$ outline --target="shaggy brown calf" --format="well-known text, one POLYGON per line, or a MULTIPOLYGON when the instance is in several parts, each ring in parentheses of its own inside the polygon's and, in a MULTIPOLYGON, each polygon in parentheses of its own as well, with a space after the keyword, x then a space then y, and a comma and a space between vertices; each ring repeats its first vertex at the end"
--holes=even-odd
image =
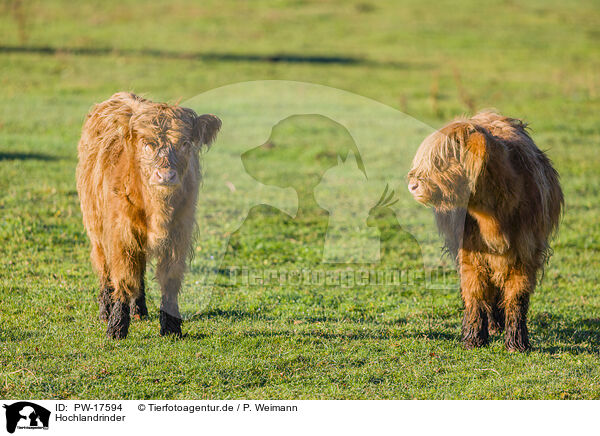
POLYGON ((150 101, 129 93, 117 93, 108 100, 95 106, 87 116, 78 148, 77 185, 84 223, 91 242, 91 260, 100 280, 100 317, 108 322, 108 337, 123 338, 127 336, 131 313, 140 316, 147 315, 144 291, 144 276, 147 259, 156 257, 156 276, 161 288, 162 296, 160 313, 161 335, 170 334, 181 335, 181 318, 178 307, 178 296, 191 244, 200 174, 198 153, 203 145, 210 145, 221 126, 220 120, 212 115, 197 116, 193 110, 150 101))
POLYGON ((526 318, 530 295, 534 290, 538 274, 550 254, 548 239, 557 229, 564 201, 557 173, 544 153, 538 149, 526 131, 526 125, 521 121, 485 111, 469 119, 458 119, 426 138, 419 148, 408 176, 409 190, 417 201, 433 206, 440 231, 445 236, 447 248, 457 260, 465 309, 462 327, 462 339, 467 348, 478 347, 487 343, 489 331, 498 333, 505 327, 505 344, 508 350, 524 351, 529 348, 526 318))

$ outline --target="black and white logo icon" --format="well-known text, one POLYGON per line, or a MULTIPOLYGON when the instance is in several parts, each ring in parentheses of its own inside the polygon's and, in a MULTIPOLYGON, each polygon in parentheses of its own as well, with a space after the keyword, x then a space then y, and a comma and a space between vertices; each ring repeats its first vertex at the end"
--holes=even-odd
POLYGON ((31 402, 21 401, 23 402, 17 402, 10 405, 4 405, 6 416, 6 428, 9 433, 14 433, 16 429, 48 429, 50 416, 51 412, 43 407, 31 402))

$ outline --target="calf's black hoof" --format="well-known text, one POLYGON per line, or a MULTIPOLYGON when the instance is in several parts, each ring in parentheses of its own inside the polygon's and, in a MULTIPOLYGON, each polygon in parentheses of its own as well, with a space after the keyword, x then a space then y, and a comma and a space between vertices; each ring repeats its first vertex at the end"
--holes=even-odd
POLYGON ((489 334, 488 329, 487 320, 484 319, 482 323, 478 323, 475 325, 470 325, 463 322, 462 335, 462 340, 463 346, 467 349, 471 349, 483 347, 487 345, 489 340, 489 334))
POLYGON ((109 320, 112 307, 112 303, 111 305, 105 305, 101 303, 100 306, 99 315, 99 319, 102 321, 106 322, 109 320))
POLYGON ((483 347, 487 345, 489 340, 489 333, 487 327, 487 322, 477 328, 473 328, 472 326, 463 326, 462 337, 463 346, 467 349, 471 349, 483 347))
POLYGON ((141 294, 136 300, 131 303, 130 310, 130 314, 132 318, 137 319, 142 319, 148 317, 148 310, 146 304, 146 299, 144 294, 141 294))
POLYGON ((472 337, 468 338, 463 338, 463 345, 465 349, 471 349, 480 348, 488 345, 488 340, 487 338, 477 337, 472 337))
POLYGON ((507 350, 511 352, 525 352, 531 349, 528 337, 528 330, 526 324, 526 322, 523 318, 522 320, 509 322, 507 324, 505 334, 505 345, 507 350))
POLYGON ((107 336, 112 339, 123 339, 127 337, 130 320, 130 308, 128 304, 118 301, 113 303, 112 309, 108 321, 107 336))
POLYGON ((508 352, 520 352, 522 353, 531 350, 530 342, 526 339, 521 338, 517 338, 511 337, 513 338, 505 338, 505 346, 508 352))
POLYGON ((161 309, 159 315, 161 328, 160 332, 160 336, 173 335, 177 337, 182 337, 182 333, 181 329, 182 319, 173 316, 162 310, 161 309))

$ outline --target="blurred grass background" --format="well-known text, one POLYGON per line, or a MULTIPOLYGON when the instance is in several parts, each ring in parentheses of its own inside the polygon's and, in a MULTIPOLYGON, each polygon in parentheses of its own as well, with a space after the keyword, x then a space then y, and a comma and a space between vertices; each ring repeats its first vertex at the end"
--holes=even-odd
MULTIPOLYGON (((293 1, 207 2, 113 0, 88 2, 3 0, 0 10, 0 397, 11 398, 600 398, 600 299, 597 282, 600 265, 600 158, 598 150, 600 135, 600 2, 594 1, 477 2, 473 1, 293 1), (119 90, 132 90, 153 99, 174 102, 226 84, 266 79, 307 81, 347 90, 385 103, 435 127, 458 115, 490 107, 531 122, 533 138, 549 154, 561 174, 567 208, 553 257, 532 302, 530 327, 534 351, 527 355, 506 354, 500 337, 482 350, 463 351, 459 342, 461 306, 458 290, 432 293, 419 286, 400 289, 321 289, 308 286, 217 286, 209 307, 184 323, 185 339, 178 341, 158 337, 157 288, 150 288, 150 319, 133 324, 127 341, 106 341, 103 324, 97 320, 96 283, 88 259, 88 248, 75 189, 76 146, 84 117, 90 106, 119 90)), ((264 266, 264 260, 290 242, 285 235, 302 233, 307 244, 321 237, 310 218, 293 222, 275 219, 262 210, 233 239, 224 265, 264 266)), ((193 268, 186 280, 183 293, 198 281, 193 268)), ((307 252, 305 261, 318 265, 320 258, 307 252)))

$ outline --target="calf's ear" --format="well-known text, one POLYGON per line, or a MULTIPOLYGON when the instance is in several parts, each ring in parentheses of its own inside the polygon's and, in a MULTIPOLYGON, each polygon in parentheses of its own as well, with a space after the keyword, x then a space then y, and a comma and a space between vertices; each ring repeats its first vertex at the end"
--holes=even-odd
POLYGON ((197 117, 195 121, 195 130, 197 135, 197 139, 200 145, 210 146, 215 139, 217 134, 221 127, 222 123, 220 119, 214 115, 210 114, 205 114, 197 117))

